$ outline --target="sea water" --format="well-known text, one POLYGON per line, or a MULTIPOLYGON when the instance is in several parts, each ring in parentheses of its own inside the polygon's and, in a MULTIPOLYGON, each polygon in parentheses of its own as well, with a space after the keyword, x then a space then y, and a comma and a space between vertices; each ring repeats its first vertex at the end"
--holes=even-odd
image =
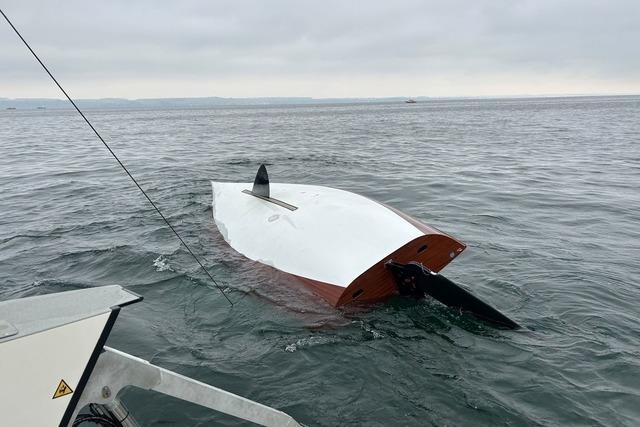
MULTIPOLYGON (((145 297, 143 302, 123 310, 107 344, 154 363, 285 411, 307 426, 540 425, 638 425, 640 413, 640 97, 583 97, 538 99, 434 100, 420 103, 234 107, 184 110, 87 110, 90 119, 236 303, 232 309, 73 110, 0 111, 0 300, 114 284, 122 285, 145 297), (526 327, 516 332, 495 330, 433 302, 395 299, 367 310, 333 309, 304 289, 286 287, 265 270, 257 269, 223 241, 212 220, 210 179, 251 183, 260 164, 266 163, 272 181, 331 186, 363 194, 397 208, 466 242, 467 250, 442 272, 526 327)), ((155 393, 130 390, 122 398, 141 425, 243 425, 235 419, 155 393)))

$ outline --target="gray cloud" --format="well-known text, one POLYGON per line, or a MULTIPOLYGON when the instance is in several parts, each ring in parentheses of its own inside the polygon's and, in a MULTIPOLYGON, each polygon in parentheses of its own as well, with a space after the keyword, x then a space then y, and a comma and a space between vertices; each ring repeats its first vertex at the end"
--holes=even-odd
MULTIPOLYGON (((115 96, 249 96, 276 95, 345 96, 432 95, 469 95, 565 92, 640 92, 640 2, 635 0, 606 2, 602 1, 392 1, 194 1, 168 2, 150 1, 9 1, 4 1, 2 7, 59 77, 84 97, 115 96)), ((0 23, 0 97, 49 95, 56 94, 6 24, 0 23)))

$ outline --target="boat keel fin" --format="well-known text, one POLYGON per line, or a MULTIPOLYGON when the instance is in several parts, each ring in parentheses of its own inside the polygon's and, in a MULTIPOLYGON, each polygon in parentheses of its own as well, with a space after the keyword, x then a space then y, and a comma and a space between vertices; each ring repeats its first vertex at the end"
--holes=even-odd
POLYGON ((243 193, 248 194, 269 202, 273 203, 289 210, 294 211, 298 209, 297 207, 283 201, 270 197, 270 191, 269 180, 266 168, 263 163, 258 170, 254 182, 252 190, 242 190, 243 193))
POLYGON ((422 297, 427 294, 449 307, 472 314, 479 319, 499 327, 510 329, 516 329, 521 328, 518 324, 450 280, 439 274, 416 262, 411 262, 403 264, 392 261, 388 261, 385 266, 390 269, 395 278, 400 294, 418 297, 422 297))
POLYGON ((253 195, 261 196, 267 198, 271 197, 270 196, 269 180, 267 170, 265 165, 261 164, 256 175, 253 186, 252 191, 253 195))

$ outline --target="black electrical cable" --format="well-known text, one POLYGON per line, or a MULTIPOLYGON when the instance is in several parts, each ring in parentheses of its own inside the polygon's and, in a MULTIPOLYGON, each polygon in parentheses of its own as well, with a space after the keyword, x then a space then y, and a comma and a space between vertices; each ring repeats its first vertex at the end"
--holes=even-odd
POLYGON ((97 424, 102 427, 123 427, 123 422, 129 417, 129 412, 121 421, 110 411, 108 407, 91 403, 88 407, 90 414, 79 414, 74 422, 73 421, 72 427, 79 427, 81 424, 89 422, 95 424, 97 424))
POLYGON ((139 189, 175 235, 222 294, 232 306, 234 305, 222 288, 216 281, 183 239, 152 200, 109 146, 87 118, 49 70, 23 37, 4 12, 0 8, 0 13, 36 59, 80 115, 124 171, 139 189))

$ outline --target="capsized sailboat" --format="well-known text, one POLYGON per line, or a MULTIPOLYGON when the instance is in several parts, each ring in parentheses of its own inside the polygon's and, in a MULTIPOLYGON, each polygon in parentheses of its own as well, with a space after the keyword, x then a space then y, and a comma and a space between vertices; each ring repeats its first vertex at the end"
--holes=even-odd
POLYGON ((225 241, 235 250, 248 258, 288 274, 336 307, 354 303, 365 304, 383 301, 397 294, 420 297, 426 294, 449 306, 472 314, 481 319, 505 328, 517 328, 518 324, 443 276, 438 273, 465 249, 464 243, 391 207, 354 193, 329 187, 294 184, 270 183, 266 167, 261 165, 253 183, 212 182, 214 220, 225 241))

